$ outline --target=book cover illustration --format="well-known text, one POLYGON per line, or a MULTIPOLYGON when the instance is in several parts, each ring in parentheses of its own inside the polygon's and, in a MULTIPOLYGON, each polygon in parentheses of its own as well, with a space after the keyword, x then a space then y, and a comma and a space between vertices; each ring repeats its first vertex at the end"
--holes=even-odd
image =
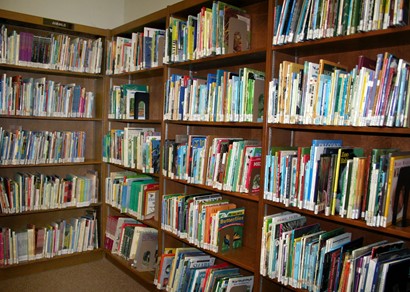
POLYGON ((223 210, 218 212, 218 218, 219 222, 218 229, 218 242, 217 251, 224 252, 229 250, 238 248, 242 246, 243 238, 243 227, 244 225, 245 207, 238 208, 229 210, 223 210))

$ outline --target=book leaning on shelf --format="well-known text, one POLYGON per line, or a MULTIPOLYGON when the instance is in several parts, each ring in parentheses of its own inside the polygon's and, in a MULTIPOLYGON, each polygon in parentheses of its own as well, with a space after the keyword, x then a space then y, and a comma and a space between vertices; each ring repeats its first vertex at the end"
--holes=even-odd
POLYGON ((401 1, 390 1, 386 2, 380 1, 326 1, 320 4, 314 1, 306 0, 285 0, 282 5, 279 4, 275 6, 274 21, 275 25, 274 28, 273 45, 280 45, 288 43, 346 35, 375 30, 385 29, 389 27, 402 26, 408 24, 408 7, 401 5, 401 1))
POLYGON ((136 99, 140 100, 140 95, 142 94, 146 96, 148 93, 148 98, 144 98, 144 102, 148 108, 149 104, 149 89, 148 85, 132 84, 125 84, 121 85, 115 85, 111 87, 110 94, 110 98, 108 118, 111 119, 142 119, 142 117, 146 117, 143 119, 148 119, 148 114, 140 115, 136 109, 138 109, 136 99))
POLYGON ((280 66, 279 77, 274 79, 270 82, 268 108, 268 121, 274 123, 308 124, 350 126, 374 126, 405 127, 409 125, 409 65, 408 61, 399 58, 388 52, 378 54, 374 59, 363 55, 358 57, 358 65, 349 71, 345 66, 326 60, 321 60, 317 63, 306 61, 303 65, 285 61, 280 66))
POLYGON ((1 47, 0 52, 0 63, 58 70, 89 73, 96 74, 101 73, 101 61, 103 53, 102 38, 93 39, 54 33, 50 33, 47 35, 37 35, 31 32, 11 30, 4 23, 1 27, 0 34, 1 47))
POLYGON ((125 166, 128 167, 133 168, 145 173, 159 173, 160 157, 160 133, 156 132, 154 128, 125 127, 124 129, 113 129, 103 137, 103 161, 125 166))
POLYGON ((95 249, 99 247, 98 238, 98 224, 95 211, 86 211, 85 215, 77 218, 65 219, 50 223, 44 226, 39 226, 32 224, 28 224, 26 229, 14 230, 4 226, 0 228, 0 265, 5 266, 17 264, 28 261, 45 258, 50 258, 61 255, 87 251, 95 249))
POLYGON ((121 36, 115 36, 112 40, 107 42, 107 50, 106 63, 107 65, 106 74, 110 75, 136 71, 161 66, 163 60, 165 44, 165 31, 161 29, 144 27, 142 32, 132 32, 130 38, 121 36))
POLYGON ((67 174, 65 178, 55 175, 49 175, 38 173, 16 173, 14 178, 0 177, 0 209, 1 213, 19 213, 28 211, 43 210, 72 207, 75 206, 80 207, 89 206, 90 204, 98 202, 98 173, 90 170, 84 175, 67 174))
POLYGON ((206 193, 204 194, 168 194, 163 197, 162 204, 162 212, 161 227, 165 230, 185 239, 199 247, 216 252, 222 252, 241 247, 243 240, 243 231, 245 208, 239 207, 225 199, 219 194, 212 194, 206 193), (177 206, 181 207, 176 210, 177 206))
POLYGON ((159 259, 159 263, 157 267, 154 283, 157 289, 171 291, 232 291, 252 291, 254 277, 241 274, 239 268, 233 267, 225 263, 219 264, 215 264, 215 258, 195 248, 165 248, 165 252, 159 259))
POLYGON ((13 131, 9 131, 0 127, 0 164, 5 165, 43 164, 62 163, 75 163, 84 162, 85 158, 85 152, 86 132, 80 131, 34 131, 22 129, 18 129, 13 131))
POLYGON ((261 160, 261 152, 260 141, 254 140, 244 140, 241 138, 227 138, 221 137, 197 135, 178 135, 175 140, 167 140, 164 145, 164 153, 163 174, 173 179, 185 180, 195 184, 204 184, 219 190, 223 190, 253 194, 259 192, 260 186, 261 160))
POLYGON ((157 235, 158 233, 156 229, 148 227, 132 218, 117 216, 109 216, 107 222, 107 228, 105 236, 105 248, 114 254, 117 254, 130 263, 132 267, 139 271, 153 271, 155 267, 157 254, 157 235))
POLYGON ((232 122, 261 122, 263 118, 264 94, 264 72, 249 68, 241 68, 238 73, 230 72, 225 70, 219 69, 214 73, 210 73, 205 77, 192 77, 175 74, 171 75, 167 81, 164 105, 164 118, 170 120, 209 121, 232 122))
POLYGON ((272 147, 266 157, 265 174, 264 197, 269 200, 282 203, 286 205, 310 210, 316 213, 323 213, 327 216, 332 215, 338 215, 344 218, 365 220, 367 225, 386 227, 393 224, 406 224, 408 219, 407 210, 408 201, 405 194, 409 191, 403 183, 408 176, 408 152, 397 149, 372 149, 367 155, 362 147, 342 146, 341 140, 312 140, 312 146, 284 147, 272 147))
POLYGON ((95 94, 92 92, 87 92, 85 88, 74 83, 64 85, 59 82, 48 80, 44 77, 40 78, 24 77, 20 75, 8 76, 5 72, 0 79, 0 114, 8 115, 27 116, 71 117, 74 118, 91 118, 95 116, 95 94))
POLYGON ((250 49, 250 34, 251 19, 249 14, 244 10, 236 6, 219 1, 215 1, 211 8, 207 7, 202 7, 198 13, 193 15, 189 15, 187 19, 183 19, 171 16, 169 20, 169 27, 166 28, 165 37, 165 44, 164 63, 171 63, 187 61, 217 55, 245 51, 250 49))
POLYGON ((337 291, 341 290, 356 291, 381 291, 379 287, 383 287, 393 279, 402 279, 395 284, 405 290, 409 257, 409 249, 405 248, 402 241, 390 242, 382 241, 365 245, 362 237, 353 239, 352 234, 339 228, 328 231, 320 230, 319 224, 306 225, 301 220, 302 216, 298 214, 287 212, 265 216, 262 239, 261 258, 261 274, 277 280, 281 283, 299 289, 306 289, 310 291, 337 291), (402 267, 405 271, 399 273, 400 276, 390 274, 386 277, 390 268, 398 272, 397 266, 402 267), (302 225, 294 224, 301 221, 302 225), (268 248, 274 246, 273 250, 268 248))
POLYGON ((111 172, 109 177, 105 179, 106 190, 105 197, 106 202, 112 206, 118 208, 122 213, 126 213, 136 217, 140 220, 144 220, 153 218, 157 212, 156 207, 156 203, 158 199, 159 186, 158 182, 149 176, 129 171, 122 171, 120 172, 111 172))

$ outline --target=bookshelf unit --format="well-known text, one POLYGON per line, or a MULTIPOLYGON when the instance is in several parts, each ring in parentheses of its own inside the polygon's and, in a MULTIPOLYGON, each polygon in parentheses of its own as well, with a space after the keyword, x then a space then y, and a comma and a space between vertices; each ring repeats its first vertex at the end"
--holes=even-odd
MULTIPOLYGON (((47 81, 53 81, 56 87, 61 84, 61 92, 72 84, 78 85, 86 91, 94 93, 93 113, 89 115, 82 114, 54 115, 58 110, 50 106, 44 112, 24 115, 16 114, 15 109, 11 107, 0 115, 1 125, 2 130, 10 133, 24 135, 20 130, 30 131, 40 133, 67 133, 66 142, 68 146, 70 133, 83 132, 86 140, 84 146, 74 147, 75 142, 80 146, 80 133, 77 141, 73 140, 72 148, 79 152, 80 159, 52 160, 32 160, 22 155, 21 159, 7 161, 2 157, 3 161, 0 167, 1 177, 15 180, 15 176, 20 173, 40 177, 58 176, 62 179, 71 174, 78 176, 86 176, 88 172, 97 172, 95 178, 97 182, 101 179, 101 148, 94 145, 100 145, 103 120, 103 112, 102 103, 104 94, 103 89, 103 75, 96 70, 87 70, 83 68, 65 68, 61 66, 45 66, 44 58, 51 47, 38 41, 38 53, 42 49, 43 59, 39 59, 40 54, 34 59, 34 48, 32 55, 28 56, 27 49, 31 44, 26 38, 25 45, 20 47, 20 61, 26 62, 16 62, 4 59, 0 66, 1 74, 11 81, 14 76, 21 76, 26 87, 31 77, 33 86, 44 86, 44 92, 49 89, 47 81), (42 79, 47 80, 42 84, 35 81, 42 79), (82 150, 84 154, 80 155, 82 150)), ((35 197, 31 197, 32 205, 21 203, 28 208, 14 213, 1 212, 0 217, 0 223, 5 233, 5 226, 17 232, 24 231, 28 224, 33 224, 36 228, 49 227, 51 223, 83 217, 87 211, 95 212, 97 221, 96 241, 98 246, 92 250, 80 252, 55 254, 51 257, 43 257, 1 266, 2 277, 12 277, 25 270, 30 271, 55 268, 64 265, 85 262, 88 258, 93 259, 101 258, 103 254, 100 245, 103 239, 101 235, 102 226, 100 185, 97 183, 95 187, 99 191, 94 193, 94 200, 87 203, 88 199, 77 198, 75 204, 68 204, 63 202, 46 204, 44 199, 42 206, 34 202, 35 197)), ((40 39, 46 39, 55 35, 55 42, 59 36, 67 36, 73 41, 78 38, 92 44, 101 39, 100 54, 103 55, 103 45, 107 34, 106 30, 80 25, 56 21, 8 11, 0 10, 0 22, 7 27, 9 34, 15 30, 17 35, 23 32, 29 33, 40 39)), ((39 99, 26 106, 26 111, 35 108, 33 104, 39 103, 39 99)), ((17 84, 14 79, 9 88, 17 92, 17 84)), ((25 97, 25 103, 31 100, 25 97)), ((50 134, 48 142, 53 138, 50 134)), ((102 69, 105 64, 100 64, 102 69)), ((45 146, 47 140, 43 140, 45 146)), ((41 144, 38 139, 37 145, 41 144)))
MULTIPOLYGON (((155 132, 161 133, 162 123, 163 89, 165 66, 160 64, 149 68, 139 68, 125 72, 113 74, 106 72, 105 85, 106 98, 104 102, 105 107, 104 116, 104 134, 112 130, 120 130, 127 127, 148 128, 154 129, 155 132), (148 119, 121 119, 113 118, 108 116, 110 105, 109 95, 113 86, 121 86, 126 84, 147 85, 149 94, 149 115, 148 119)), ((117 37, 132 38, 132 33, 143 33, 145 27, 157 29, 165 29, 168 10, 165 8, 136 20, 110 30, 110 36, 109 40, 115 41, 117 37)), ((105 255, 111 262, 120 268, 125 272, 136 278, 139 282, 149 290, 153 289, 154 272, 142 272, 138 271, 127 261, 121 256, 113 253, 105 247, 105 255)), ((156 214, 154 218, 142 220, 128 212, 123 212, 117 207, 105 201, 104 208, 104 223, 106 227, 108 216, 125 216, 139 221, 151 228, 158 230, 158 248, 160 248, 161 236, 159 220, 159 214, 156 214)), ((133 167, 126 167, 121 163, 111 162, 104 162, 104 179, 113 172, 130 171, 150 176, 155 180, 159 182, 159 173, 149 173, 133 167)), ((158 213, 159 207, 158 202, 159 198, 156 198, 156 212, 158 213)), ((104 187, 104 192, 106 191, 106 187, 104 187)))
MULTIPOLYGON (((260 289, 258 277, 259 253, 259 245, 255 239, 260 237, 259 229, 254 227, 259 225, 258 215, 260 206, 258 196, 243 193, 220 190, 205 184, 196 184, 187 182, 187 180, 173 179, 164 174, 161 178, 163 182, 162 195, 178 193, 194 194, 207 193, 219 193, 226 199, 240 207, 245 207, 245 217, 242 247, 226 252, 212 252, 206 249, 202 249, 216 258, 217 263, 223 261, 240 268, 242 275, 255 275, 254 292, 260 289)), ((246 67, 265 72, 266 42, 265 28, 268 17, 267 12, 267 1, 224 1, 244 9, 251 16, 251 41, 250 50, 207 57, 190 61, 176 62, 168 65, 168 78, 173 74, 187 75, 193 77, 206 78, 208 73, 215 73, 219 69, 238 73, 239 69, 246 67)), ((263 130, 264 132, 263 122, 227 122, 187 121, 170 119, 163 122, 164 140, 175 139, 177 135, 210 135, 214 137, 239 137, 244 139, 259 140, 262 144, 263 130)), ((183 1, 169 7, 169 16, 187 20, 188 15, 196 15, 203 7, 212 8, 212 1, 183 1)), ((187 239, 181 239, 178 235, 163 228, 163 248, 169 247, 198 246, 189 243, 187 239)))
MULTIPOLYGON (((381 30, 376 30, 348 35, 325 38, 281 45, 273 45, 268 40, 267 53, 267 62, 272 70, 266 72, 266 81, 279 76, 279 66, 284 60, 301 64, 306 61, 317 62, 322 59, 345 65, 351 70, 358 64, 358 56, 363 55, 375 59, 377 54, 388 52, 406 60, 410 57, 408 53, 409 41, 408 43, 409 26, 405 25, 401 27, 393 27, 381 30)), ((264 145, 265 155, 272 146, 310 146, 313 139, 341 139, 344 146, 363 147, 366 156, 370 154, 372 149, 392 147, 407 151, 409 143, 410 133, 409 128, 348 126, 290 124, 280 123, 267 123, 264 127, 266 136, 264 145)), ((390 226, 386 228, 368 226, 363 219, 356 220, 343 218, 339 215, 333 215, 327 216, 323 213, 316 214, 312 211, 295 207, 286 207, 285 204, 264 199, 262 194, 259 217, 285 211, 290 211, 304 215, 307 219, 307 224, 320 223, 322 230, 331 230, 342 226, 346 232, 352 232, 352 240, 364 236, 364 244, 368 244, 383 240, 393 241, 402 240, 408 248, 410 238, 409 227, 390 226)), ((277 281, 260 275, 262 291, 304 291, 287 285, 285 286, 277 281)), ((269 1, 269 15, 275 15, 275 5, 281 4, 285 1, 269 1)), ((272 16, 268 25, 269 31, 268 39, 272 41, 274 24, 272 16)))

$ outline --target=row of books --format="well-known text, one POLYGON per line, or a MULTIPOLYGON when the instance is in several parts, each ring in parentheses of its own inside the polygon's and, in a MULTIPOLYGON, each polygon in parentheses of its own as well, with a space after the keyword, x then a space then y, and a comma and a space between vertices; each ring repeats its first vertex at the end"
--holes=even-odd
POLYGON ((159 196, 159 182, 149 176, 129 171, 121 171, 119 172, 111 172, 109 177, 105 178, 105 202, 110 205, 119 209, 122 213, 126 213, 134 216, 139 220, 144 220, 154 218, 158 212, 156 206, 159 196))
POLYGON ((196 14, 188 16, 182 19, 175 16, 170 17, 169 25, 166 29, 165 36, 166 36, 165 45, 164 63, 169 63, 180 62, 208 57, 208 56, 245 51, 250 49, 251 33, 250 34, 251 19, 244 9, 219 1, 214 1, 212 8, 204 7, 196 14))
POLYGON ((408 24, 408 7, 403 2, 398 0, 384 1, 368 0, 364 1, 352 0, 331 1, 309 0, 286 0, 281 4, 275 5, 274 20, 274 31, 273 44, 276 45, 338 36, 349 35, 361 32, 384 29, 395 26, 402 26, 408 24))
POLYGON ((65 178, 55 175, 48 175, 41 173, 17 172, 13 178, 5 177, 0 177, 0 213, 10 214, 11 213, 20 213, 28 211, 45 210, 71 207, 75 206, 80 207, 88 206, 92 203, 98 203, 98 172, 90 170, 84 175, 67 174, 65 178))
POLYGON ((237 207, 237 205, 224 198, 219 194, 214 193, 194 194, 165 194, 162 199, 162 209, 161 228, 176 235, 199 247, 216 252, 224 252, 241 247, 243 240, 243 232, 245 211, 244 207, 237 207))
POLYGON ((101 73, 101 61, 103 53, 103 47, 101 38, 91 39, 61 34, 38 35, 32 32, 11 30, 7 26, 3 24, 0 30, 0 63, 25 66, 68 71, 91 73, 96 74, 101 73))
POLYGON ((160 150, 161 136, 159 132, 155 132, 154 128, 125 127, 124 129, 112 130, 103 137, 103 161, 128 167, 147 173, 159 173, 160 157, 160 150))
POLYGON ((8 76, 4 73, 0 79, 0 114, 9 115, 34 116, 63 117, 80 117, 91 118, 95 116, 95 93, 88 91, 80 85, 74 83, 64 84, 51 80, 46 80, 46 77, 36 78, 29 77, 25 78, 20 75, 8 76))
POLYGON ((85 158, 85 149, 86 133, 82 131, 34 131, 21 129, 10 131, 4 129, 0 126, 0 165, 7 165, 32 164, 55 163, 83 162, 85 158))
POLYGON ((283 203, 287 206, 292 206, 313 211, 317 214, 322 212, 326 215, 337 215, 351 219, 364 219, 368 225, 386 227, 392 224, 405 224, 409 190, 405 183, 410 177, 410 152, 396 149, 372 149, 370 153, 366 155, 361 147, 342 146, 342 140, 312 140, 312 146, 304 147, 273 147, 266 157, 264 195, 265 199, 283 203))
POLYGON ((130 37, 118 36, 107 42, 107 64, 106 75, 117 74, 158 67, 162 65, 164 56, 165 40, 165 30, 156 28, 144 27, 143 32, 132 32, 130 37))
POLYGON ((318 63, 307 61, 303 64, 299 64, 286 61, 280 64, 279 76, 271 81, 269 85, 268 122, 275 123, 305 124, 351 126, 373 126, 406 127, 410 126, 409 119, 410 100, 409 79, 410 64, 405 60, 401 59, 387 52, 383 54, 378 54, 375 59, 362 55, 358 59, 358 64, 349 73, 346 66, 322 59, 318 63))
POLYGON ((107 217, 107 226, 105 236, 105 249, 125 259, 132 267, 141 272, 154 270, 157 262, 158 244, 158 230, 151 228, 132 218, 121 216, 112 216, 107 217))
POLYGON ((27 228, 19 230, 15 230, 4 226, 0 227, 0 266, 4 266, 17 264, 28 261, 45 258, 50 258, 61 255, 87 251, 99 248, 98 235, 98 223, 95 211, 87 211, 85 215, 76 218, 66 219, 50 223, 44 226, 37 226, 33 224, 27 224, 27 228))
POLYGON ((185 76, 176 74, 171 75, 167 81, 164 106, 164 120, 171 120, 210 121, 217 122, 260 122, 263 120, 264 98, 264 84, 265 76, 264 72, 249 68, 240 68, 239 73, 235 73, 220 69, 215 73, 208 73, 206 78, 185 76))
POLYGON ((342 227, 327 231, 321 230, 319 224, 306 225, 306 218, 297 213, 283 212, 264 217, 262 236, 260 270, 261 274, 295 288, 311 291, 387 291, 383 289, 395 287, 399 291, 406 291, 409 266, 410 262, 410 250, 404 246, 404 241, 389 242, 385 240, 364 245, 364 237, 353 238, 351 233, 345 231, 342 227))
POLYGON ((110 93, 110 97, 108 119, 135 119, 144 120, 149 119, 149 85, 131 84, 124 84, 122 85, 115 85, 111 87, 110 93))
POLYGON ((198 291, 252 291, 253 288, 254 276, 243 275, 239 268, 233 267, 226 263, 215 264, 215 258, 195 248, 189 247, 184 248, 165 248, 164 252, 159 259, 159 263, 157 267, 154 282, 158 290, 177 291, 185 291, 189 292, 198 291))
POLYGON ((260 141, 254 140, 245 140, 241 138, 217 137, 210 135, 176 135, 175 140, 165 140, 164 151, 163 174, 172 179, 184 180, 193 184, 204 184, 219 190, 247 193, 254 195, 258 193, 260 189, 261 159, 261 150, 260 141))

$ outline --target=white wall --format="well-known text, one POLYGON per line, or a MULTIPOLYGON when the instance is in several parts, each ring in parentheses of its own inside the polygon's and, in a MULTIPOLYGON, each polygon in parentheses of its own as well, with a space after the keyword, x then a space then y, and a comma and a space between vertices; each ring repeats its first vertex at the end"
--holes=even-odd
POLYGON ((159 10, 169 5, 179 2, 180 0, 129 0, 125 0, 125 7, 124 5, 125 10, 124 17, 125 23, 137 19, 141 17, 159 10))
POLYGON ((114 28, 128 22, 163 8, 170 4, 178 2, 180 0, 87 0, 0 0, 0 9, 8 10, 32 15, 49 18, 86 25, 102 28, 114 28))

